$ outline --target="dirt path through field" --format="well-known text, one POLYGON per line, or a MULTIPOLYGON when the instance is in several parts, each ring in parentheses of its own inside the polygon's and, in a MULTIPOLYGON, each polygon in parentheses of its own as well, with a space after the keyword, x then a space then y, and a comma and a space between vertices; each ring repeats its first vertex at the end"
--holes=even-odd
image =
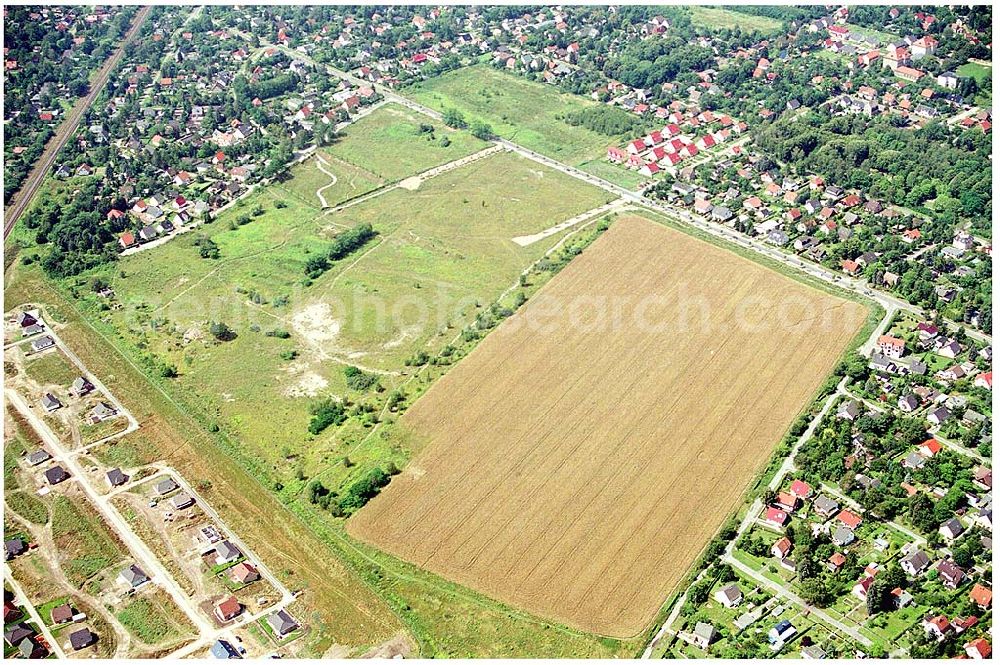
POLYGON ((318 152, 314 153, 316 160, 316 166, 319 171, 331 178, 331 182, 317 189, 315 193, 319 200, 320 200, 321 208, 328 208, 329 206, 325 198, 322 193, 325 190, 337 184, 338 180, 337 176, 333 173, 327 170, 324 166, 329 166, 329 162, 318 152))

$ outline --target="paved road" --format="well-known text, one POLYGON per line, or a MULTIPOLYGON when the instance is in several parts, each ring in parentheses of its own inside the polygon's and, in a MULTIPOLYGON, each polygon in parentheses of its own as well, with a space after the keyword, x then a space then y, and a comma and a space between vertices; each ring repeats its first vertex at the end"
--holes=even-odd
POLYGON ((27 208, 55 161, 60 151, 74 134, 86 110, 92 106, 108 81, 110 74, 123 58, 126 46, 136 38, 151 9, 147 6, 140 9, 137 13, 121 44, 99 70, 91 83, 89 93, 77 102, 66 116, 43 152, 42 156, 5 210, 4 239, 8 237, 17 221, 27 208))
POLYGON ((15 594, 16 603, 24 607, 32 621, 36 624, 50 646, 50 651, 60 659, 65 659, 66 655, 50 631, 47 625, 20 586, 14 578, 8 565, 5 561, 4 566, 4 577, 7 582, 15 594))

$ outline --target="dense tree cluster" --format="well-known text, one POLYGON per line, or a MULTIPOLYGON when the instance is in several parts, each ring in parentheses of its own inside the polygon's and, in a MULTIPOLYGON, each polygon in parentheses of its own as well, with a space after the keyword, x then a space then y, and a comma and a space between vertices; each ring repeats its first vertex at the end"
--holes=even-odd
POLYGON ((978 229, 989 229, 991 192, 990 137, 977 130, 957 131, 935 121, 918 130, 898 128, 884 118, 869 119, 859 116, 833 116, 820 112, 813 112, 797 120, 784 120, 762 128, 755 137, 758 147, 786 165, 792 173, 815 172, 842 186, 861 190, 869 197, 916 209, 935 199, 935 212, 947 220, 956 221, 960 216, 972 220, 978 229))

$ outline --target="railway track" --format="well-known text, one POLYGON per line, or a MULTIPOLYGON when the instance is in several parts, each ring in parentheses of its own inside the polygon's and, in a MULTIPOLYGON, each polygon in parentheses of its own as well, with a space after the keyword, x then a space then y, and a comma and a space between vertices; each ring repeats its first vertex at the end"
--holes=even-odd
POLYGON ((61 150, 75 133, 86 110, 93 105, 109 79, 111 73, 124 57, 125 48, 136 38, 152 7, 147 6, 140 9, 117 49, 98 71, 87 95, 77 101, 47 145, 41 157, 4 212, 4 240, 8 237, 20 217, 30 204, 61 150))

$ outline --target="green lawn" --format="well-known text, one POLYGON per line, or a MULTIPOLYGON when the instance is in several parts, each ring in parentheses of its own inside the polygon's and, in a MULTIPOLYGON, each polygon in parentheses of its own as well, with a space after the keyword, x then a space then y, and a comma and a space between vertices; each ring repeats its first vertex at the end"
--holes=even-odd
POLYGON ((401 92, 420 103, 437 110, 458 109, 468 122, 479 120, 488 123, 498 135, 553 158, 574 165, 604 157, 607 146, 619 143, 623 137, 609 137, 581 126, 572 126, 560 119, 563 115, 597 104, 583 97, 558 91, 555 87, 509 74, 481 64, 452 71, 406 88, 401 92))
POLYGON ((862 27, 848 23, 844 25, 853 33, 859 33, 866 36, 873 36, 880 40, 882 46, 899 40, 900 36, 895 34, 877 30, 870 28, 862 27))
POLYGON ((110 467, 133 468, 149 464, 157 460, 161 454, 145 436, 141 429, 124 437, 91 449, 89 453, 102 464, 110 467))
POLYGON ((274 186, 278 189, 284 189, 301 204, 318 209, 322 203, 316 193, 320 188, 327 205, 331 206, 371 191, 385 183, 373 174, 329 155, 325 149, 321 149, 320 153, 327 162, 322 167, 337 178, 335 184, 329 175, 320 170, 315 156, 293 167, 290 171, 291 178, 274 186))
POLYGON ((717 7, 693 6, 689 8, 691 14, 692 22, 695 26, 713 29, 732 29, 738 27, 743 31, 756 30, 766 34, 778 31, 782 26, 782 22, 768 17, 746 14, 717 7))
POLYGON ((302 204, 318 209, 322 206, 316 190, 323 188, 321 194, 329 207, 364 194, 388 183, 395 182, 419 172, 456 160, 486 148, 489 144, 474 137, 468 131, 454 130, 397 104, 386 104, 344 129, 343 137, 333 144, 319 149, 317 155, 290 169, 291 178, 280 183, 279 188, 286 190, 302 204), (323 170, 333 174, 337 178, 335 183, 323 170), (322 170, 316 162, 323 158, 322 170))
POLYGON ((959 67, 956 72, 959 76, 970 77, 974 78, 981 87, 990 83, 992 78, 992 68, 978 63, 968 62, 959 67))
POLYGON ((980 91, 977 95, 976 100, 977 104, 985 106, 991 104, 992 76, 992 68, 977 63, 967 62, 959 67, 956 72, 959 76, 974 78, 979 86, 980 91))
POLYGON ((25 491, 13 491, 7 489, 4 496, 7 505, 11 510, 30 522, 40 525, 47 523, 49 516, 48 509, 44 503, 34 495, 25 491))

